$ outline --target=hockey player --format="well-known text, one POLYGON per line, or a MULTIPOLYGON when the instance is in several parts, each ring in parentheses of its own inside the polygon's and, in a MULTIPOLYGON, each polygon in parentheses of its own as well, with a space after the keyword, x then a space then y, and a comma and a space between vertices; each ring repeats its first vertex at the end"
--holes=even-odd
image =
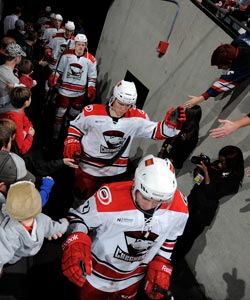
POLYGON ((124 175, 127 169, 130 149, 134 138, 139 137, 155 139, 164 139, 178 134, 185 119, 185 112, 183 107, 173 108, 168 111, 163 121, 155 122, 151 121, 145 112, 136 108, 137 93, 135 83, 122 80, 115 85, 112 96, 107 104, 97 104, 86 106, 76 119, 70 122, 68 131, 68 135, 64 143, 64 157, 73 158, 80 155, 79 167, 75 172, 74 186, 75 194, 79 194, 81 199, 88 199, 103 183, 124 180, 124 175))
POLYGON ((135 174, 134 181, 119 182, 104 185, 88 200, 76 209, 70 208, 68 216, 70 222, 68 236, 62 246, 63 250, 62 259, 62 269, 65 276, 79 287, 79 300, 135 299, 139 286, 145 277, 144 293, 152 299, 161 299, 168 290, 172 271, 171 256, 177 237, 182 234, 188 217, 188 211, 186 199, 178 189, 173 166, 169 159, 164 160, 149 154, 142 159, 137 168, 135 174))
POLYGON ((85 104, 85 93, 88 89, 88 98, 91 102, 94 101, 96 94, 96 90, 95 88, 97 75, 96 60, 94 56, 87 51, 87 37, 83 34, 77 34, 75 38, 75 49, 70 49, 63 54, 57 68, 56 73, 52 73, 49 79, 49 87, 55 86, 57 82, 59 83, 58 93, 55 124, 54 123, 53 140, 59 139, 58 138, 66 111, 67 113, 67 117, 71 119, 75 118, 81 111, 85 104), (60 75, 60 80, 58 80, 60 75))
POLYGON ((55 14, 54 19, 54 23, 47 28, 46 27, 41 38, 44 43, 44 46, 50 42, 50 41, 56 33, 60 32, 64 32, 64 26, 62 26, 63 17, 59 14, 55 14))
MULTIPOLYGON (((60 56, 68 49, 74 47, 73 39, 74 41, 75 36, 73 35, 75 28, 74 22, 70 21, 68 21, 65 25, 65 31, 56 33, 49 43, 49 44, 45 45, 44 56, 46 60, 48 63, 48 76, 52 74, 52 72, 56 69, 58 64, 59 64, 60 56)), ((45 91, 48 92, 49 91, 48 82, 46 81, 45 87, 45 91)))
POLYGON ((51 70, 54 70, 58 57, 63 53, 66 48, 69 48, 71 41, 75 38, 73 34, 75 29, 75 27, 74 22, 70 21, 68 21, 65 25, 65 31, 56 33, 56 34, 52 39, 49 44, 45 46, 45 51, 44 55, 48 63, 51 70))

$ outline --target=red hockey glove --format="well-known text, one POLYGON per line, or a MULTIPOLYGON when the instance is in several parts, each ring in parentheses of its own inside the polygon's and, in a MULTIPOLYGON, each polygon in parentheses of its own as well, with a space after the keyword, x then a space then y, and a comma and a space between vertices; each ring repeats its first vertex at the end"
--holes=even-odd
POLYGON ((71 137, 67 137, 64 142, 64 150, 63 154, 65 158, 69 158, 73 159, 77 156, 80 156, 81 152, 81 148, 80 141, 77 139, 71 137))
POLYGON ((54 74, 56 73, 51 73, 53 74, 49 75, 48 81, 48 85, 51 89, 52 88, 55 86, 56 86, 57 83, 59 78, 59 74, 58 73, 54 74))
POLYGON ((147 274, 146 274, 144 291, 147 296, 152 299, 160 299, 164 296, 161 292, 157 292, 157 287, 159 287, 167 292, 168 289, 170 284, 170 279, 172 271, 172 266, 170 265, 170 261, 159 256, 157 256, 154 260, 149 263, 148 268, 147 274))
POLYGON ((95 87, 91 86, 89 86, 88 89, 88 98, 90 102, 93 102, 95 100, 96 96, 96 91, 95 87))
POLYGON ((184 107, 182 106, 180 106, 176 108, 172 108, 168 110, 165 117, 164 122, 168 127, 178 129, 176 130, 180 130, 181 129, 183 124, 186 120, 186 116, 184 107))
POLYGON ((63 251, 62 256, 62 270, 64 275, 72 282, 80 287, 84 285, 86 274, 91 276, 92 268, 91 245, 92 243, 90 238, 87 234, 79 232, 70 234, 62 246, 63 251))

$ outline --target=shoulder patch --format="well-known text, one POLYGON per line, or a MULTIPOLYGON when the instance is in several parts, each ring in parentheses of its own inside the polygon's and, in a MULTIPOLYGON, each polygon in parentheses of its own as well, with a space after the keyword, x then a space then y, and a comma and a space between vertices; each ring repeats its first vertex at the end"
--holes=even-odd
POLYGON ((106 186, 105 186, 101 188, 97 191, 97 199, 101 204, 105 205, 109 205, 112 201, 112 196, 108 187, 106 186))

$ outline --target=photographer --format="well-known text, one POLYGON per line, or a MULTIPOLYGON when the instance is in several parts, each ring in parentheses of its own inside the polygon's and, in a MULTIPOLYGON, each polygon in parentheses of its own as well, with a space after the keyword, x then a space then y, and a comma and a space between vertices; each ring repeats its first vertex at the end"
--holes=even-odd
POLYGON ((205 155, 195 156, 190 160, 198 165, 194 170, 193 175, 195 183, 188 197, 189 216, 183 235, 179 237, 176 244, 171 258, 172 262, 176 262, 181 259, 184 258, 194 244, 196 238, 202 233, 206 226, 209 226, 215 216, 219 204, 219 200, 224 196, 236 194, 241 186, 244 175, 244 161, 242 152, 238 147, 229 145, 224 147, 219 151, 218 158, 219 159, 211 163, 209 157, 205 155))

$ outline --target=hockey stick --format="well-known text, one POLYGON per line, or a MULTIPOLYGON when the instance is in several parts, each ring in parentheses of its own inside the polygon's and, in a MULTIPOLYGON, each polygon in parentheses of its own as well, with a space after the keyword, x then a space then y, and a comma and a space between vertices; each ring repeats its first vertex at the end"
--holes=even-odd
POLYGON ((78 159, 88 162, 100 163, 104 164, 101 168, 108 166, 114 165, 112 164, 116 161, 117 161, 124 152, 126 149, 131 139, 131 136, 129 136, 126 140, 125 142, 119 151, 111 158, 110 159, 98 158, 93 157, 83 152, 77 157, 73 157, 77 160, 80 160, 78 159))
POLYGON ((151 293, 152 296, 155 296, 156 293, 160 293, 163 294, 163 298, 160 299, 164 300, 174 300, 174 298, 171 291, 160 287, 161 286, 155 285, 151 293))

